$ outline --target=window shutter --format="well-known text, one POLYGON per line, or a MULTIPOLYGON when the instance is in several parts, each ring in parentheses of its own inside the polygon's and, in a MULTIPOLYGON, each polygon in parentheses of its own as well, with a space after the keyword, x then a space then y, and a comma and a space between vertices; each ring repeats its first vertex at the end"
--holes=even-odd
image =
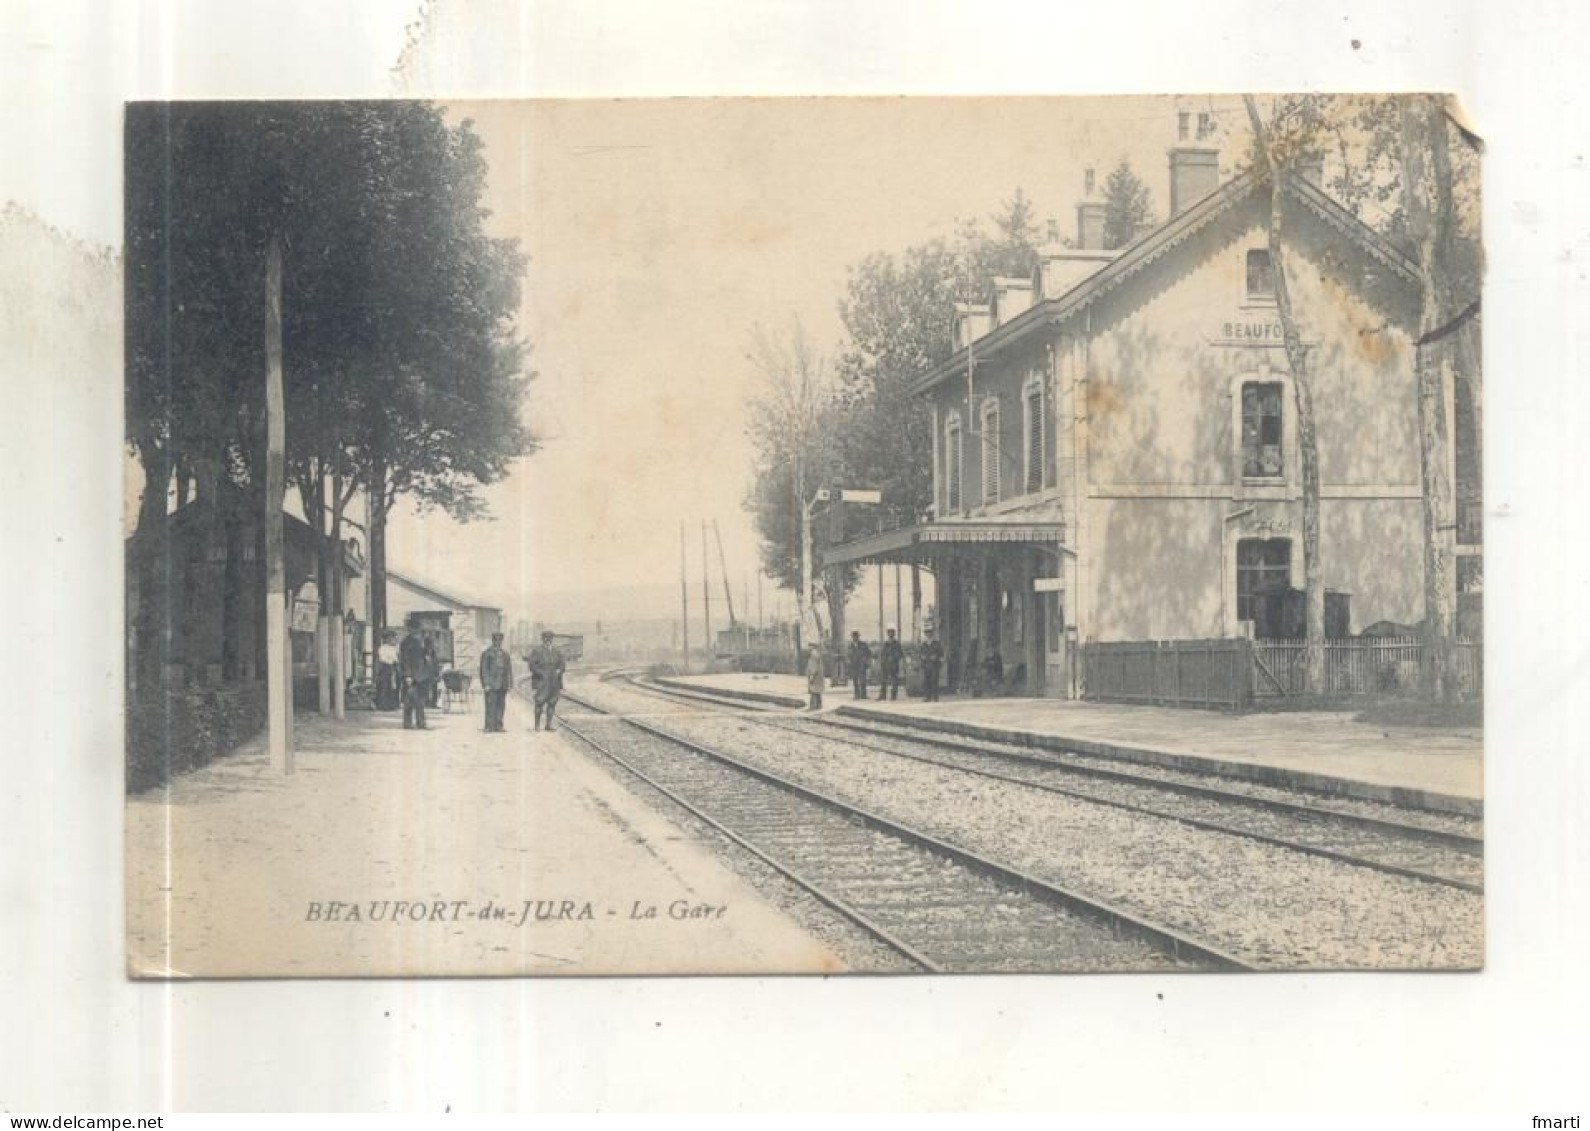
POLYGON ((985 408, 983 416, 983 502, 988 503, 996 502, 1000 499, 999 464, 999 415, 997 402, 993 402, 985 408))
POLYGON ((1044 485, 1047 443, 1045 414, 1041 387, 1035 387, 1027 395, 1027 433, 1028 445, 1025 489, 1029 493, 1039 492, 1044 485))

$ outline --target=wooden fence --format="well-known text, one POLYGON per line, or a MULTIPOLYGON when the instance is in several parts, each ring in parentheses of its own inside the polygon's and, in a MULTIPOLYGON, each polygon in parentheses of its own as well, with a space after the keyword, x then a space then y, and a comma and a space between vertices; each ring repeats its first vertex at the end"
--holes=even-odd
POLYGON ((1094 700, 1240 710, 1251 703, 1254 668, 1252 642, 1244 638, 1224 639, 1088 643, 1083 649, 1086 698, 1094 700))
MULTIPOLYGON (((1426 666, 1431 660, 1430 646, 1419 637, 1356 637, 1325 641, 1326 673, 1324 694, 1334 696, 1393 694, 1418 690, 1422 686, 1426 666)), ((1252 642, 1255 680, 1254 693, 1260 699, 1303 694, 1304 682, 1304 641, 1300 639, 1265 639, 1252 642)), ((1479 694, 1483 687, 1483 649, 1479 641, 1459 640, 1456 647, 1459 692, 1466 695, 1479 694)))

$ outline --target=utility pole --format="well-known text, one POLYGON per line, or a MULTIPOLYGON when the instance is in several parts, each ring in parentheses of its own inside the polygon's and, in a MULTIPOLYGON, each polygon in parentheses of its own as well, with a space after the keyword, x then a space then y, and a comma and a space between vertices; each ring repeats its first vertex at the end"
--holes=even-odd
POLYGON ((703 568, 702 587, 704 631, 704 647, 709 667, 713 653, 713 643, 710 614, 710 575, 707 535, 707 525, 704 520, 701 525, 702 560, 703 568))
POLYGON ((690 667, 688 589, 686 554, 686 523, 681 519, 680 528, 680 574, 681 596, 681 624, 683 644, 683 671, 689 675, 690 667))
POLYGON ((895 610, 895 623, 898 638, 903 641, 905 637, 903 625, 902 574, 900 564, 895 561, 894 566, 895 610))
POLYGON ((727 574, 726 559, 724 553, 718 522, 715 518, 712 522, 712 526, 720 561, 720 574, 724 588, 729 620, 729 627, 733 629, 737 622, 733 607, 731 585, 727 574))
POLYGON ((875 568, 877 576, 878 598, 878 639, 881 643, 885 636, 885 583, 883 566, 880 562, 875 568))
POLYGON ((287 632, 287 597, 283 537, 283 505, 285 489, 285 413, 282 360, 282 248, 279 236, 272 236, 267 249, 265 297, 266 407, 266 477, 264 526, 266 565, 267 716, 269 761, 272 769, 289 775, 295 769, 290 731, 292 668, 287 632))
POLYGON ((829 492, 828 535, 825 550, 825 559, 834 660, 834 684, 841 687, 846 683, 845 658, 845 597, 840 566, 828 564, 833 552, 843 540, 843 491, 835 486, 829 492))

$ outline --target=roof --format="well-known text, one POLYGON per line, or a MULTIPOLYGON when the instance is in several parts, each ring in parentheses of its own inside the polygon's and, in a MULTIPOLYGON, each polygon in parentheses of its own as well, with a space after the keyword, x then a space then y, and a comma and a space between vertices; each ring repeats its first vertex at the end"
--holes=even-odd
MULTIPOLYGON (((1073 317, 1219 219, 1260 189, 1261 182, 1250 172, 1245 171, 1171 219, 1123 248, 1115 259, 1059 295, 1043 301, 952 354, 909 387, 908 393, 921 394, 951 376, 965 373, 968 349, 987 354, 996 353, 1039 329, 1073 317)), ((1283 181, 1284 190, 1332 228, 1361 246, 1367 253, 1417 287, 1421 281, 1417 267, 1408 257, 1320 188, 1295 175, 1283 181)))
POLYGON ((824 565, 839 565, 858 562, 914 557, 917 547, 928 545, 1006 543, 1048 544, 1064 554, 1075 554, 1064 543, 1064 522, 1035 520, 1029 517, 1009 516, 992 516, 978 519, 953 519, 904 527, 870 536, 835 547, 824 556, 824 565))
POLYGON ((481 600, 443 587, 428 580, 419 579, 415 575, 388 567, 386 572, 387 578, 426 595, 445 604, 461 608, 474 608, 501 611, 502 606, 493 602, 481 600))

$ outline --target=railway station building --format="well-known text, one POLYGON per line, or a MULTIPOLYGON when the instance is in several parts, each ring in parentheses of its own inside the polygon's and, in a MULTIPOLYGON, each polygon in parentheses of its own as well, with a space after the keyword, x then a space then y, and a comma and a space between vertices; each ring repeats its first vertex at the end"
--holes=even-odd
MULTIPOLYGON (((1220 184, 1215 148, 1180 144, 1169 151, 1170 219, 1119 250, 1103 250, 1103 201, 1079 203, 1075 247, 1047 247, 1034 278, 996 279, 986 303, 956 308, 954 353, 915 384, 931 408, 935 498, 926 521, 836 547, 830 563, 914 562, 933 572, 951 686, 968 684, 991 649, 998 649, 1012 691, 1057 698, 1081 695, 1081 649, 1086 643, 1302 636, 1303 561, 1301 479, 1294 392, 1276 307, 1267 235, 1272 187, 1246 173, 1220 184)), ((1347 637, 1375 624, 1415 625, 1423 620, 1423 515, 1414 338, 1421 308, 1416 264, 1305 176, 1283 182, 1289 292, 1309 358, 1322 485, 1321 530, 1328 636, 1347 637)), ((1459 584, 1479 575, 1478 407, 1462 379, 1446 390, 1459 530, 1459 584)))

